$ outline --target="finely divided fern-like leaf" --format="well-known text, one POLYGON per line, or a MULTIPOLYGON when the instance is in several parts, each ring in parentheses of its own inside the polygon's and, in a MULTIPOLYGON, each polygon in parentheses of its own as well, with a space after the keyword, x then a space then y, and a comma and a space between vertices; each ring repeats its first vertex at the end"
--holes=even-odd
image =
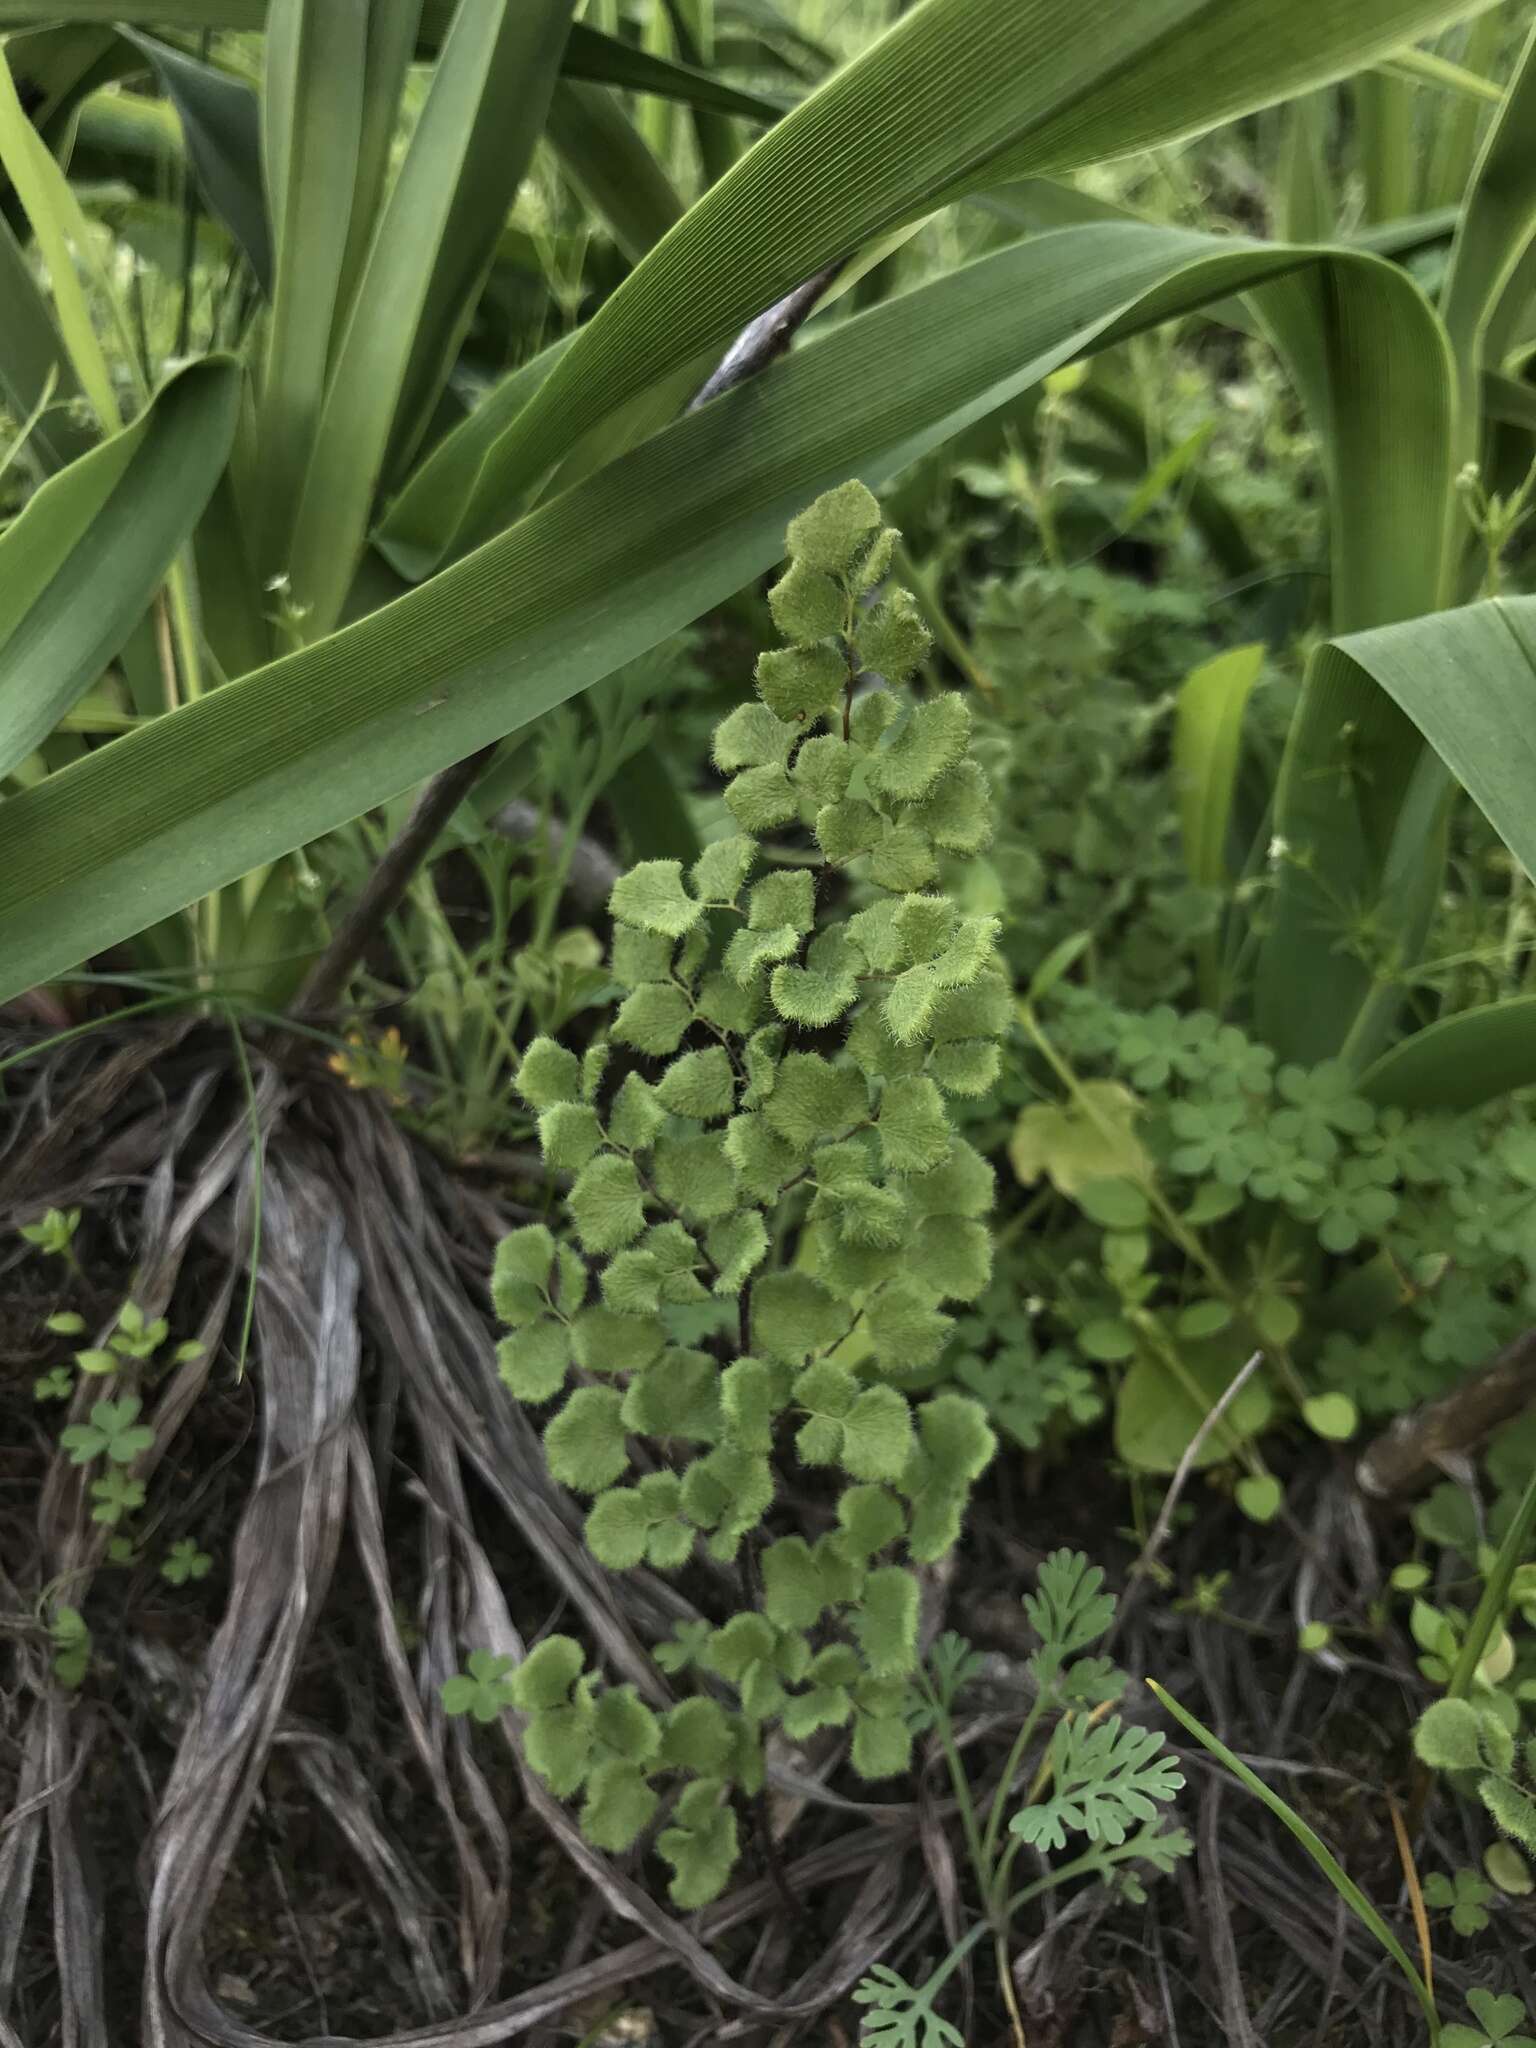
POLYGON ((1068 1832, 1085 1835, 1092 1843, 1123 1844, 1133 1827, 1156 1819, 1158 1804, 1170 1801, 1183 1786, 1183 1777, 1160 1732, 1126 1725, 1116 1715, 1096 1726, 1084 1719, 1062 1721, 1053 1734, 1049 1755, 1052 1788, 1050 1797, 1022 1809, 1012 1820, 1011 1831, 1041 1849, 1063 1849, 1068 1832))
POLYGON ((892 1968, 876 1963, 851 1995, 855 2002, 872 2008, 863 2017, 860 2034, 862 2048, 964 2048, 963 2037, 957 2029, 934 2011, 928 1986, 912 1987, 892 1968))
POLYGON ((1030 1659, 1031 1667, 1042 1685, 1054 1679, 1067 1657, 1097 1640, 1114 1620, 1114 1597, 1102 1592, 1104 1574, 1080 1553, 1062 1549, 1048 1556, 1038 1569, 1036 1593, 1024 1597, 1025 1614, 1041 1640, 1041 1649, 1030 1659))

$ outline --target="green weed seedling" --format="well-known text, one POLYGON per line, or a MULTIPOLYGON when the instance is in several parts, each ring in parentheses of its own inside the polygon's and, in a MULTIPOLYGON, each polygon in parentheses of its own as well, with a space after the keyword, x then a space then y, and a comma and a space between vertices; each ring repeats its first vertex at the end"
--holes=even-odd
POLYGON ((1192 1847, 1183 1831, 1163 1827, 1160 1809, 1172 1802, 1184 1781, 1159 1732, 1126 1723, 1110 1710, 1123 1696, 1127 1675, 1104 1656, 1085 1655, 1114 1621, 1115 1599, 1103 1590, 1103 1573, 1080 1554, 1062 1549, 1045 1560, 1023 1607, 1040 1643, 1027 1662, 1035 1694, 989 1803, 979 1807, 954 1734, 957 1703, 983 1662, 961 1637, 942 1635, 909 1688, 908 1719, 915 1732, 931 1734, 948 1768, 982 1914, 926 1981, 916 1988, 886 1965, 870 1972, 853 1995, 867 2010, 861 2039, 877 2048, 936 2048, 961 2041, 958 2031, 934 2009, 939 1994, 971 1950, 988 1935, 993 1942, 1001 1991, 1016 2021, 1009 1952, 1011 1924, 1026 1905, 1056 1886, 1078 1880, 1112 1883, 1132 1897, 1140 1897, 1139 1871, 1165 1872, 1192 1847), (1014 1885, 1014 1862, 1026 1848, 1040 1853, 1073 1852, 1019 1888, 1014 1885))
MULTIPOLYGON (((684 1909, 717 1896, 738 1858, 734 1795, 761 1790, 768 1733, 803 1742, 825 1728, 847 1731, 853 1768, 865 1780, 901 1775, 912 1757, 906 1686, 917 1661, 918 1566, 957 1542, 970 1489, 995 1449, 983 1408, 959 1392, 922 1390, 953 1329, 946 1305, 975 1299, 990 1279, 992 1171, 955 1132, 951 1105, 990 1087, 1011 1005, 988 916, 967 915, 935 887, 941 853, 975 851, 990 834, 987 781, 969 757, 970 711, 958 696, 908 694, 929 639, 910 597, 881 587, 895 541, 869 491, 854 483, 821 498, 789 528, 789 566, 770 599, 785 645, 758 661, 756 696, 719 724, 713 746, 737 832, 711 845, 688 872, 672 860, 642 861, 614 886, 611 974, 625 992, 609 1033, 580 1054, 546 1036, 530 1045, 518 1075, 549 1166, 574 1176, 566 1204, 573 1242, 531 1224, 500 1245, 494 1277, 503 1376, 512 1396, 540 1413, 550 1473, 588 1501, 586 1541, 605 1567, 682 1572, 699 1555, 739 1568, 741 1610, 682 1628, 657 1661, 700 1689, 659 1713, 628 1686, 606 1686, 570 1637, 550 1637, 504 1680, 525 1721, 527 1759, 560 1798, 580 1797, 583 1831, 601 1849, 628 1850, 655 1818, 664 1781, 682 1787, 656 1843, 684 1909), (827 1501, 829 1526, 813 1539, 780 1525, 778 1463, 787 1458, 827 1501)), ((476 1710, 457 1679, 449 1708, 476 1710)))

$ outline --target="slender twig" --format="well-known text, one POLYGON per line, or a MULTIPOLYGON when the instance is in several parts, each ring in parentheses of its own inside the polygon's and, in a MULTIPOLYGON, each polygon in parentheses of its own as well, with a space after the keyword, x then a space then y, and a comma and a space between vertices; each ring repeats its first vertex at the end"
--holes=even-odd
POLYGON ((496 749, 494 742, 439 773, 425 785, 401 831, 374 870, 356 902, 342 920, 302 988, 294 1006, 295 1016, 310 1016, 328 1011, 338 1001, 367 947, 402 900, 409 885, 450 818, 476 782, 496 749))
POLYGON ((1444 1397, 1398 1418, 1368 1446, 1355 1467, 1360 1490, 1372 1499, 1383 1500, 1410 1495, 1438 1476, 1444 1460, 1473 1449, 1496 1428, 1520 1413, 1536 1399, 1536 1328, 1517 1336, 1490 1364, 1461 1382, 1444 1397))

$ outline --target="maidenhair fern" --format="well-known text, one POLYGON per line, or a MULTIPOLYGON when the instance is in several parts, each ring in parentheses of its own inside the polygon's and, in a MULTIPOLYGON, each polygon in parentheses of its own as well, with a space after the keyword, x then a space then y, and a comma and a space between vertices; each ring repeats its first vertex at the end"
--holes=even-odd
POLYGON ((990 836, 987 781, 968 756, 970 709, 955 694, 903 695, 929 644, 911 597, 882 586, 895 542, 868 490, 853 483, 817 501, 789 528, 789 568, 770 598, 786 646, 760 658, 756 694, 717 727, 713 750, 738 832, 711 845, 687 873, 677 861, 643 861, 613 887, 612 976, 626 992, 607 1037, 581 1055, 547 1038, 530 1045, 518 1078, 550 1166, 574 1175, 566 1205, 574 1243, 534 1224, 504 1241, 494 1271, 504 1380, 515 1397, 540 1411, 550 1473, 588 1501, 587 1542, 610 1570, 735 1564, 749 1604, 660 1648, 663 1669, 694 1674, 700 1691, 658 1715, 629 1687, 605 1687, 569 1638, 550 1638, 507 1681, 527 1720, 527 1758, 559 1796, 578 1797, 587 1838, 619 1852, 650 1824, 667 1783, 685 1780, 657 1840, 678 1906, 697 1907, 720 1892, 738 1854, 732 1792, 761 1789, 765 1734, 848 1730, 853 1768, 870 1780, 905 1770, 913 1737, 902 1707, 917 1654, 918 1564, 934 1561, 956 1542, 969 1492, 995 1447, 982 1407, 954 1391, 925 1392, 953 1325, 945 1303, 973 1301, 990 1277, 991 1169, 953 1130, 949 1102, 990 1088, 1011 1006, 990 918, 965 915, 936 886, 944 853, 974 854, 990 836), (780 1499, 791 1467, 815 1534, 780 1499))

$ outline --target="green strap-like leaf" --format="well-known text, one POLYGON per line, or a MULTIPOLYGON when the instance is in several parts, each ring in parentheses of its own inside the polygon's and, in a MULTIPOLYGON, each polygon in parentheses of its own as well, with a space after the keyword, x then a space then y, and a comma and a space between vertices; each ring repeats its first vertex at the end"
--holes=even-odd
POLYGON ((273 285, 271 238, 261 180, 260 134, 256 96, 249 86, 210 65, 203 64, 145 34, 126 28, 123 36, 148 63, 181 119, 187 152, 210 210, 226 224, 245 253, 262 291, 269 294, 273 285))
POLYGON ((1469 1110, 1536 1082, 1536 997, 1526 996, 1465 1011, 1427 1026, 1378 1059, 1360 1079, 1360 1092, 1372 1100, 1412 1111, 1469 1110))
POLYGON ((256 535, 258 565, 263 577, 287 571, 291 525, 321 416, 359 162, 368 16, 367 0, 275 0, 266 47, 263 152, 268 205, 275 241, 275 280, 259 418, 261 502, 256 535))
POLYGON ((145 610, 207 501, 228 457, 238 402, 240 371, 229 359, 213 358, 188 369, 165 386, 145 415, 42 486, 0 540, 0 777, 25 758, 92 687, 145 610))
MULTIPOLYGON (((289 550, 292 599, 309 638, 323 637, 339 618, 364 541, 392 433, 399 425, 409 437, 440 391, 543 123, 574 0, 483 0, 460 14, 443 45, 412 140, 380 221, 336 354, 289 550)), ((310 208, 324 207, 323 185, 310 191, 310 208)))
POLYGON ((33 454, 44 469, 53 469, 83 453, 92 445, 93 435, 69 410, 69 401, 79 393, 78 381, 32 269, 5 220, 0 217, 0 303, 5 309, 0 324, 0 403, 18 422, 29 418, 48 401, 28 440, 33 454))
POLYGON ((878 481, 1082 352, 1312 261, 1346 267, 1375 261, 1132 225, 1073 229, 1006 250, 861 315, 623 457, 432 581, 332 638, 151 723, 0 807, 0 993, 26 987, 214 887, 325 831, 548 710, 719 601, 778 558, 786 521, 817 493, 854 472, 878 481))
POLYGON ((764 137, 699 202, 601 309, 556 371, 491 452, 458 527, 460 542, 474 543, 505 524, 571 442, 705 350, 723 347, 748 320, 825 266, 949 200, 1007 178, 1069 169, 1104 155, 1172 140, 1350 70, 1470 9, 1467 0, 1221 0, 1138 0, 1136 5, 1086 10, 1075 0, 923 0, 865 53, 838 72, 764 137))

